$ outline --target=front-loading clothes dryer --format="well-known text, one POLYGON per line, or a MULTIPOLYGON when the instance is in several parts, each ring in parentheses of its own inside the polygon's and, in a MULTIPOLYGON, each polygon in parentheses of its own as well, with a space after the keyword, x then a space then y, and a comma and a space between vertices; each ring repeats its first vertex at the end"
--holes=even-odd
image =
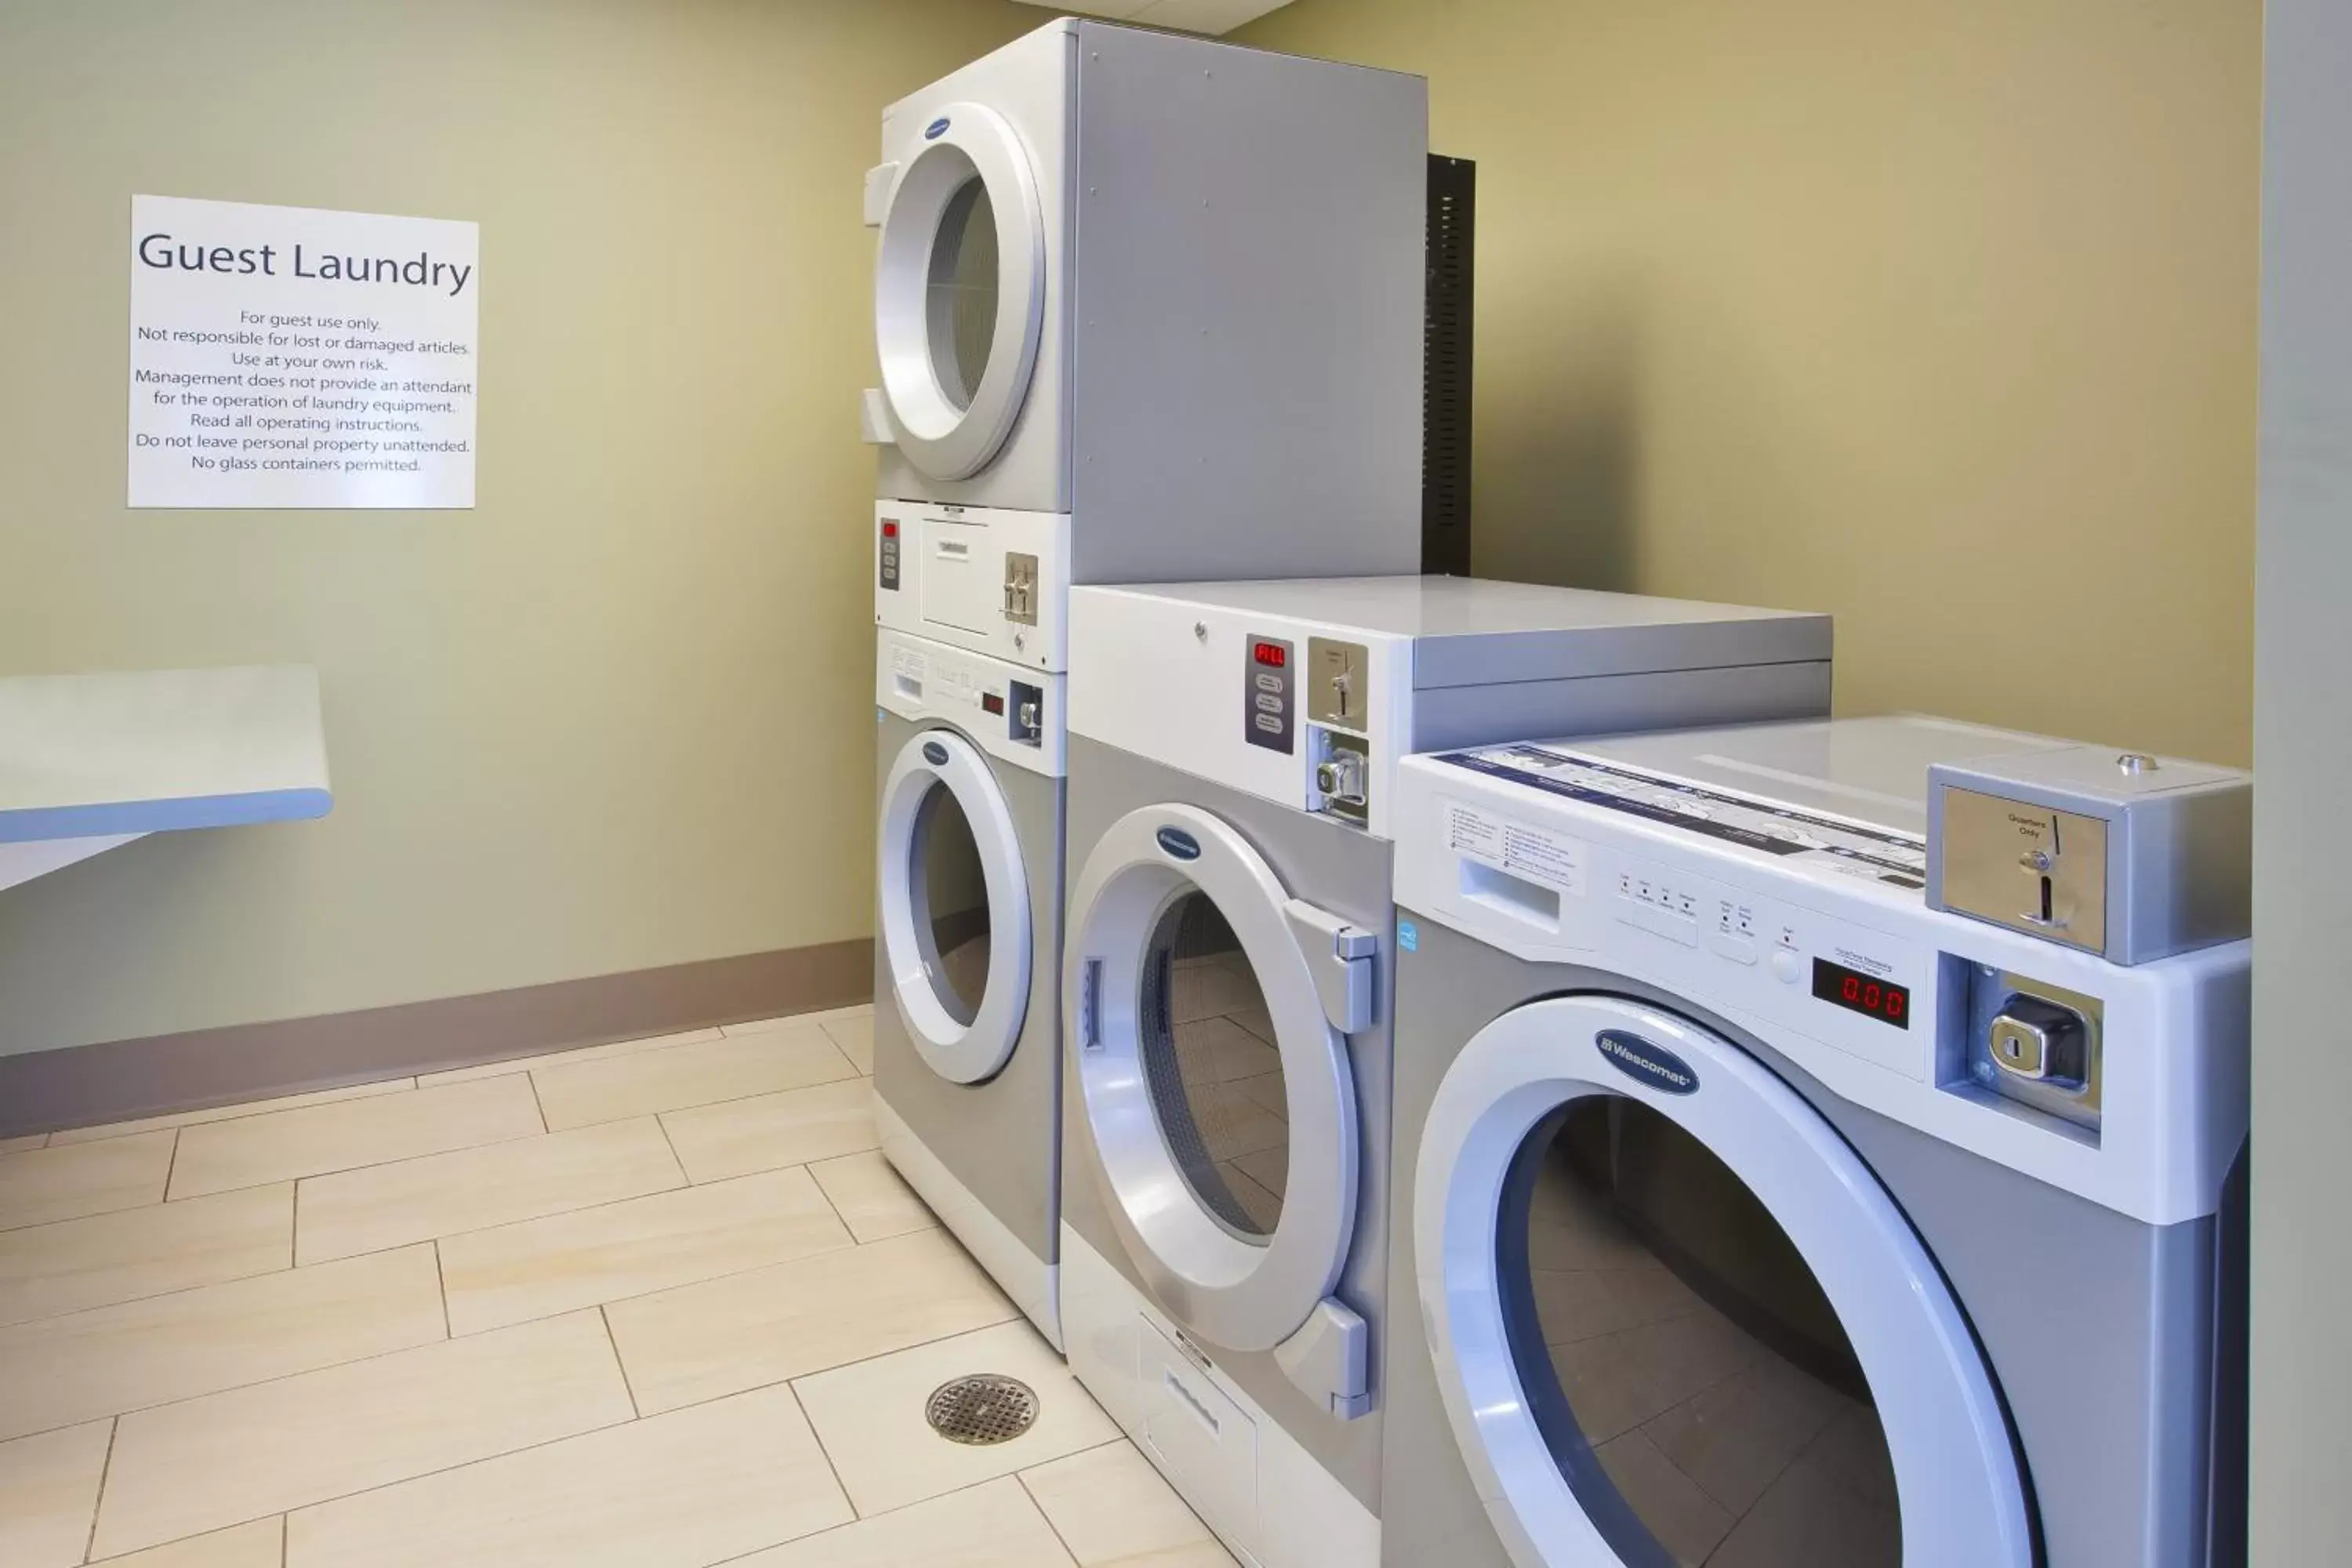
POLYGON ((1256 1568, 1368 1568, 1379 1560, 1387 1264, 1392 935, 1391 818, 1397 759, 1411 749, 1558 727, 1608 729, 1825 711, 1830 689, 1830 624, 1822 616, 1457 579, 1399 578, 1074 589, 1064 1005, 1066 1063, 1061 1302, 1072 1369, 1239 1558, 1256 1568))
POLYGON ((1426 208, 1426 87, 1422 78, 1095 22, 1060 20, 1005 46, 884 111, 880 163, 866 176, 866 218, 879 228, 873 300, 880 385, 865 395, 864 433, 880 447, 874 539, 877 616, 883 625, 1058 670, 1068 584, 1412 571, 1419 560, 1421 407, 1426 208))
MULTIPOLYGON (((1384 1561, 1397 1568, 1600 1568, 1689 1563, 1716 1568, 2197 1568, 2244 1559, 2215 1521, 2242 1518, 2213 1451, 2242 1398, 2242 1351, 2225 1348, 2247 1117, 2247 942, 2237 939, 2131 967, 2075 949, 2057 924, 2005 929, 1927 906, 1929 767, 1971 757, 2030 774, 2084 749, 1966 725, 1899 718, 1517 745, 1409 759, 1400 779, 1398 1002, 1384 1561), (2002 1052, 2004 1019, 2051 1046, 2048 1057, 2002 1052)), ((2142 913, 2181 905, 2169 888, 2132 887, 2142 913)), ((2030 883, 2011 840, 1992 869, 2030 883)))
POLYGON ((1062 677, 1034 672, 961 649, 886 631, 877 654, 877 885, 874 1080, 877 1119, 884 1154, 1051 1343, 1061 1345, 1055 1290, 1058 1194, 1058 992, 1065 751, 1062 677))

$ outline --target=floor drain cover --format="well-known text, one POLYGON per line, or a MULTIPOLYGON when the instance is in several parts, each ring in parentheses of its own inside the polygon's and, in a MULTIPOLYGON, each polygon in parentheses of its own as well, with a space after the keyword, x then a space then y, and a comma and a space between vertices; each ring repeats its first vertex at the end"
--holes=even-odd
POLYGON ((999 1444, 1021 1436, 1035 1422, 1039 1405, 1034 1390, 1012 1377, 983 1373, 960 1377, 940 1386, 929 1397, 926 1413, 929 1425, 944 1437, 961 1444, 979 1446, 999 1444))

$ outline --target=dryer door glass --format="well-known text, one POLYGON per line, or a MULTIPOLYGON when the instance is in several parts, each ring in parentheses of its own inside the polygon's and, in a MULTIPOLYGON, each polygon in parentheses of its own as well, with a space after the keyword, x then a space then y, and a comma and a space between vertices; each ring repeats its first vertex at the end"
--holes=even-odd
POLYGON ((934 784, 919 808, 910 844, 910 880, 920 903, 915 924, 933 994, 957 1024, 969 1026, 977 1016, 984 998, 990 968, 991 935, 987 879, 971 825, 951 788, 943 782, 934 784))
POLYGON ((1272 1023, 1258 979, 1233 929, 1208 896, 1196 890, 1175 899, 1154 926, 1141 970, 1138 1017, 1139 1048, 1160 1131, 1194 1196, 1234 1236, 1261 1246, 1278 1224, 1289 1166, 1285 1082, 1272 1023))
POLYGON ((989 362, 995 328, 999 291, 996 217, 983 180, 971 177, 950 199, 942 214, 930 256, 927 310, 932 365, 943 394, 958 410, 967 410, 989 362))
POLYGON ((1626 1563, 1823 1564, 1871 1568, 1900 1563, 1899 1509, 1889 1447, 1856 1352, 1819 1281, 1764 1203, 1691 1133, 1643 1102, 1598 1093, 1570 1101, 1528 1135, 1504 1192, 1498 1260, 1514 1358, 1538 1422, 1584 1509, 1626 1563))

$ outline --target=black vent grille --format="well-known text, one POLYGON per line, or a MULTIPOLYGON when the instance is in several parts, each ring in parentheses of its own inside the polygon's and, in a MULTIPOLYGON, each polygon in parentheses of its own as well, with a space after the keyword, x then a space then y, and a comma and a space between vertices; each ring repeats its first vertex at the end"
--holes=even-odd
POLYGON ((1475 193, 1475 166, 1472 161, 1433 155, 1428 160, 1423 423, 1423 572, 1467 576, 1471 568, 1471 455, 1475 193))

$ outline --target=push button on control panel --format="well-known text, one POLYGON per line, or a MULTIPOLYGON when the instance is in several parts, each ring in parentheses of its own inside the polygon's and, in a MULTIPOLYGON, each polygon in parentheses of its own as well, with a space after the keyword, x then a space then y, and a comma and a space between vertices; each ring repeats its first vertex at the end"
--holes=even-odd
POLYGON ((1690 946, 1698 946, 1698 898, 1694 892, 1675 887, 1664 879, 1628 871, 1619 875, 1620 920, 1690 946))

